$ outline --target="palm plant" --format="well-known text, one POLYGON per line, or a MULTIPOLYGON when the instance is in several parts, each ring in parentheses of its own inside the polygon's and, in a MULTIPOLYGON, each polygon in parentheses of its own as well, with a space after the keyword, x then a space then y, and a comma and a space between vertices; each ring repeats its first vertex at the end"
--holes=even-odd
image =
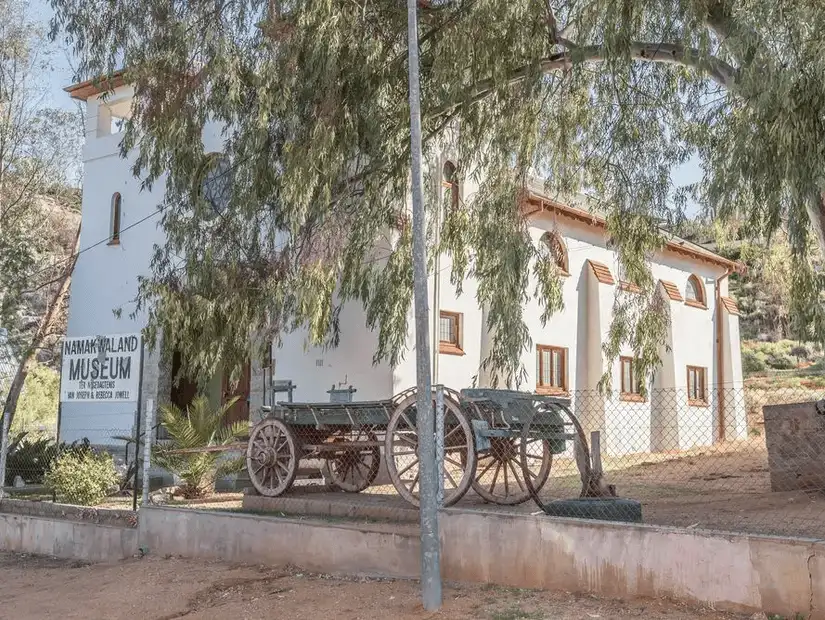
POLYGON ((248 424, 241 422, 227 423, 227 415, 237 399, 233 399, 215 408, 206 397, 198 396, 184 411, 172 404, 161 407, 161 423, 168 433, 169 441, 153 447, 152 454, 153 463, 177 475, 182 481, 179 491, 187 499, 202 497, 214 489, 215 480, 220 476, 241 471, 244 461, 240 458, 227 459, 225 453, 214 451, 198 451, 201 449, 232 444, 240 436, 248 432, 248 424))

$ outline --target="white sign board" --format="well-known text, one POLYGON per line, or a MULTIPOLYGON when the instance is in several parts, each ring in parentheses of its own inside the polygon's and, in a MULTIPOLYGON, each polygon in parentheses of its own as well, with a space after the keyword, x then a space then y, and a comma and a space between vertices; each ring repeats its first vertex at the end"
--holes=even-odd
POLYGON ((117 334, 117 335, 68 338, 63 341, 61 384, 61 402, 137 402, 140 372, 141 338, 139 334, 117 334))

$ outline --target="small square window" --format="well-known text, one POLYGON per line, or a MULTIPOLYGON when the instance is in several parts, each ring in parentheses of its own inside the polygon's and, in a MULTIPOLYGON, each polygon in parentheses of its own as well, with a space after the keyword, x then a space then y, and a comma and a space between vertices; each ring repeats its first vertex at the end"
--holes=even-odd
POLYGON ((461 355, 465 354, 462 348, 462 317, 461 313, 446 311, 441 311, 439 317, 438 331, 439 337, 439 352, 448 354, 461 355))
POLYGON ((568 389, 567 378, 567 348, 544 345, 537 345, 537 375, 536 392, 550 394, 566 393, 568 389))
POLYGON ((637 364, 633 357, 620 357, 621 385, 620 396, 621 400, 644 402, 644 398, 641 393, 643 377, 637 373, 637 364))
POLYGON ((687 373, 688 399, 688 404, 692 406, 707 406, 708 402, 707 397, 707 369, 703 367, 687 366, 687 373))

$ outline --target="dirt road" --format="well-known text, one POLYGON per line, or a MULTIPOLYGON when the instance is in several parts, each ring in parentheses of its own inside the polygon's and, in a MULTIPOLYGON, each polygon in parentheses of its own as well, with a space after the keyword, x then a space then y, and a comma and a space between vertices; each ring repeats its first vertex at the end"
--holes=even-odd
POLYGON ((63 560, 13 554, 0 554, 0 581, 3 585, 0 618, 20 620, 71 619, 185 620, 302 619, 368 620, 389 618, 404 620, 435 618, 489 620, 548 619, 561 620, 635 618, 650 620, 729 620, 737 617, 707 610, 692 609, 663 601, 618 602, 586 597, 487 586, 465 585, 449 586, 445 591, 443 610, 437 614, 426 613, 418 602, 417 582, 387 580, 345 579, 307 574, 291 568, 279 569, 147 557, 114 564, 87 565, 63 560))

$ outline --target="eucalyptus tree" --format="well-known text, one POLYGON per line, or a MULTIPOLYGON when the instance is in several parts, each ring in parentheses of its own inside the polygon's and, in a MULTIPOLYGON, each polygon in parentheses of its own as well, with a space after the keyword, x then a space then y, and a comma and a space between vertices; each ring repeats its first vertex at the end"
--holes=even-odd
MULTIPOLYGON (((738 218, 752 233, 768 236, 782 226, 792 242, 795 307, 814 334, 822 334, 821 278, 811 267, 813 254, 825 244, 825 105, 825 14, 817 0, 420 0, 421 93, 425 150, 449 140, 459 159, 458 175, 475 175, 480 189, 445 217, 440 248, 452 256, 452 281, 477 278, 479 302, 487 305, 495 339, 488 360, 503 382, 519 379, 519 354, 531 342, 521 313, 524 300, 538 295, 548 316, 560 309, 559 275, 548 256, 531 244, 518 198, 529 178, 539 176, 552 194, 590 193, 607 216, 608 232, 620 258, 622 277, 639 285, 646 294, 617 302, 606 353, 612 358, 623 344, 634 348, 644 373, 655 366, 666 323, 650 273, 648 261, 665 240, 657 222, 679 220, 691 195, 715 218, 738 218), (674 187, 672 172, 694 154, 702 160, 702 181, 687 188, 674 187), (531 269, 540 285, 530 286, 531 269)), ((162 220, 169 241, 154 254, 151 275, 140 283, 140 307, 150 311, 150 333, 164 327, 199 372, 210 372, 221 358, 237 361, 247 353, 249 332, 269 335, 306 325, 314 342, 337 343, 339 305, 354 299, 365 306, 367 323, 380 333, 376 359, 398 360, 404 353, 412 288, 409 226, 405 214, 409 176, 405 5, 398 0, 305 1, 251 0, 51 0, 56 12, 52 33, 74 46, 86 75, 102 75, 124 66, 137 94, 122 149, 137 149, 134 171, 149 186, 166 174, 162 220), (215 210, 203 182, 213 156, 204 153, 200 135, 209 121, 222 125, 228 192, 215 210)))
POLYGON ((63 232, 73 238, 77 237, 70 205, 77 201, 71 186, 79 158, 81 119, 73 112, 49 107, 46 98, 54 54, 43 28, 32 17, 25 3, 18 0, 0 0, 0 326, 7 330, 3 338, 3 356, 15 358, 16 370, 0 372, 0 394, 5 412, 13 416, 27 373, 35 366, 37 353, 52 346, 62 330, 62 315, 74 258, 69 255, 77 243, 62 243, 63 232), (49 209, 50 205, 63 205, 68 216, 59 214, 63 209, 49 209))

